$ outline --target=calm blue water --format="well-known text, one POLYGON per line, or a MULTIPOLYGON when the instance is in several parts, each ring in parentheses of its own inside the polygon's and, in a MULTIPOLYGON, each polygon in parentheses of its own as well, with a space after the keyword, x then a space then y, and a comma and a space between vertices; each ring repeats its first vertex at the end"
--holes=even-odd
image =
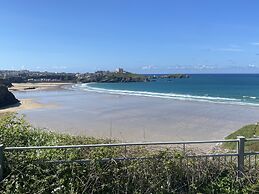
POLYGON ((255 74, 205 74, 201 75, 193 75, 188 79, 161 79, 154 82, 126 83, 98 83, 84 84, 75 86, 83 90, 117 94, 128 95, 142 96, 163 98, 183 100, 202 101, 212 102, 217 103, 238 104, 243 105, 259 105, 259 75, 255 74))

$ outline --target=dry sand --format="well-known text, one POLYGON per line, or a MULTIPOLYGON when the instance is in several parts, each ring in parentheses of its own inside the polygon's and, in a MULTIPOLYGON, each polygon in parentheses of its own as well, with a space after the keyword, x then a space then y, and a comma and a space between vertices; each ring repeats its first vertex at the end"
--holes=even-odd
POLYGON ((65 85, 69 85, 72 83, 63 83, 55 82, 57 83, 52 82, 54 83, 15 83, 14 82, 13 87, 9 88, 10 91, 27 91, 44 90, 55 90, 59 89, 63 86, 65 85))
MULTIPOLYGON (((8 89, 12 92, 22 92, 41 91, 46 91, 59 90, 63 87, 61 86, 69 85, 72 83, 15 83, 12 85, 14 86, 8 89)), ((23 99, 19 99, 20 101, 20 103, 2 108, 0 108, 0 113, 13 112, 18 112, 22 110, 29 110, 34 109, 45 108, 56 107, 56 105, 52 104, 43 104, 38 102, 31 98, 25 98, 23 99)))
POLYGON ((46 105, 45 106, 42 104, 36 102, 31 99, 23 99, 19 101, 21 102, 14 105, 2 108, 1 110, 0 108, 0 113, 13 112, 17 112, 23 110, 27 110, 41 108, 45 107, 46 105))

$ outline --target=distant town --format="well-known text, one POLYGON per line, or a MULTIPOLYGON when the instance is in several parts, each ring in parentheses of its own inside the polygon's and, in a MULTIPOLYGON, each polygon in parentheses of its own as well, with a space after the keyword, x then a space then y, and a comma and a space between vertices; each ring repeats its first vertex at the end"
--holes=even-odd
POLYGON ((121 82, 146 82, 153 81, 159 78, 185 78, 189 78, 189 75, 183 74, 179 74, 157 75, 145 75, 132 73, 128 72, 121 68, 117 68, 114 72, 108 71, 97 71, 94 73, 81 73, 49 72, 44 72, 24 70, 14 71, 16 70, 0 70, 0 81, 6 85, 13 83, 41 82, 63 82, 80 83, 99 82, 103 83, 104 82, 112 83, 121 82))

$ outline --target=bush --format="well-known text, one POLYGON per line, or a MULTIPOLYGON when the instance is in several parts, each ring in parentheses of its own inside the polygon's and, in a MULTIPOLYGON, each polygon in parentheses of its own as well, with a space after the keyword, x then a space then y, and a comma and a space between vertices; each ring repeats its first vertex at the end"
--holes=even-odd
MULTIPOLYGON (((69 149, 67 150, 42 150, 20 151, 5 152, 4 180, 0 184, 0 192, 5 193, 95 193, 200 193, 232 193, 253 192, 259 189, 256 183, 253 187, 247 178, 236 180, 236 173, 231 163, 226 163, 219 167, 217 160, 211 159, 187 159, 176 149, 148 149, 144 147, 136 147, 127 149, 127 157, 145 157, 141 160, 115 160, 115 158, 123 157, 126 151, 122 148, 69 149), (46 162, 56 160, 79 160, 82 159, 90 159, 89 162, 81 163, 76 162, 59 164, 46 162), (106 157, 107 161, 99 160, 106 157), (248 187, 244 186, 249 183, 248 187)), ((0 119, 0 141, 6 146, 29 146, 50 145, 107 143, 107 140, 59 134, 34 128, 27 122, 23 118, 13 114, 3 115, 0 119)))

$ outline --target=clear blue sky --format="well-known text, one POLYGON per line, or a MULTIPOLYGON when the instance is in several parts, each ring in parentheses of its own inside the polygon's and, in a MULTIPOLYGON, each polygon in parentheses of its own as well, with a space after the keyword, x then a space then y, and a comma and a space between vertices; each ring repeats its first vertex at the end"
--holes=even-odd
POLYGON ((102 70, 112 70, 118 67, 122 67, 129 71, 144 73, 162 73, 169 72, 198 73, 226 73, 259 72, 259 0, 253 0, 117 0, 0 0, 0 69, 23 69, 57 71, 76 72, 102 70))

